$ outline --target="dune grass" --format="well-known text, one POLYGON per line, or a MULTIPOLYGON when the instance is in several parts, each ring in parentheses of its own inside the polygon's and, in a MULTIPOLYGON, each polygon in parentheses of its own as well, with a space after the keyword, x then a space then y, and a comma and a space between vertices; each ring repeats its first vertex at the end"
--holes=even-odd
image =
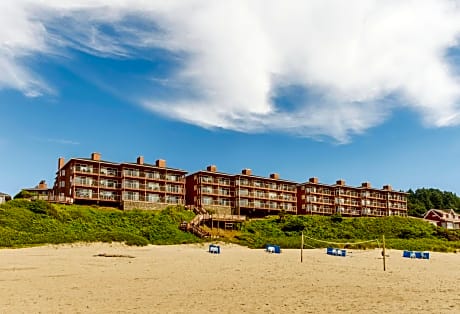
POLYGON ((124 242, 130 245, 165 244, 195 243, 201 241, 192 234, 180 231, 178 227, 181 221, 193 219, 194 214, 181 207, 168 207, 161 211, 121 211, 116 209, 87 206, 50 204, 43 201, 14 200, 0 206, 0 247, 16 247, 43 244, 51 244, 81 242, 124 242))
POLYGON ((301 233, 304 232, 305 248, 322 248, 330 246, 346 248, 365 249, 382 247, 382 236, 385 235, 387 248, 406 250, 426 250, 431 251, 454 252, 460 250, 460 230, 455 231, 443 229, 421 220, 407 217, 388 217, 372 218, 368 217, 352 218, 317 216, 287 216, 283 217, 274 216, 263 219, 254 220, 244 224, 241 233, 236 239, 239 243, 256 248, 264 247, 268 243, 274 243, 286 248, 299 248, 301 244, 301 233), (360 243, 371 240, 377 240, 372 242, 360 243))
MULTIPOLYGON (((173 244, 194 243, 206 241, 198 238, 192 234, 179 230, 178 225, 183 221, 190 221, 195 215, 181 206, 170 206, 160 211, 122 211, 117 209, 92 206, 66 205, 49 204, 43 201, 13 200, 0 205, 0 247, 18 247, 48 244, 83 242, 124 242, 130 245, 139 245, 156 244, 160 245, 173 244)), ((278 244, 283 248, 300 248, 301 232, 305 234, 305 248, 321 248, 329 246, 360 249, 380 247, 382 235, 386 236, 386 248, 454 252, 460 250, 460 231, 454 231, 438 228, 419 219, 402 217, 360 218, 352 218, 313 216, 287 216, 273 216, 262 219, 254 219, 243 223, 240 230, 212 230, 213 236, 219 236, 222 241, 235 243, 253 248, 262 248, 268 243, 278 244), (349 244, 378 239, 378 241, 356 244, 349 244), (337 244, 329 244, 325 242, 337 242, 337 244)))

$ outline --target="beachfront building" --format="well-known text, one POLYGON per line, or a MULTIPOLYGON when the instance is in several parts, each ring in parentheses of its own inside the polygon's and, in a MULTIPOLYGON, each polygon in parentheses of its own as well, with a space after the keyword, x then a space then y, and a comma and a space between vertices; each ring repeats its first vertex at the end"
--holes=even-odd
POLYGON ((11 196, 5 193, 0 192, 0 204, 7 202, 7 201, 11 200, 11 196))
POLYGON ((364 182, 361 186, 357 187, 347 186, 344 180, 337 180, 335 185, 321 184, 315 176, 308 181, 298 186, 298 214, 312 214, 327 215, 338 214, 346 216, 389 216, 393 215, 402 216, 407 216, 407 193, 395 191, 393 191, 390 185, 386 185, 381 189, 372 188, 370 182, 364 182))
POLYGON ((45 180, 41 180, 37 186, 30 188, 26 188, 22 189, 20 193, 22 198, 26 198, 32 200, 41 200, 48 201, 50 197, 51 197, 53 193, 53 189, 48 187, 46 182, 45 180))
POLYGON ((255 176, 250 169, 243 169, 241 174, 234 175, 226 173, 218 172, 216 166, 208 166, 206 170, 199 171, 188 176, 186 185, 187 193, 187 204, 205 210, 222 214, 234 214, 239 215, 262 216, 284 212, 293 214, 297 213, 297 192, 295 182, 280 179, 278 174, 274 173, 267 177, 255 176))
POLYGON ((431 209, 426 212, 423 218, 434 225, 448 229, 460 229, 460 214, 456 213, 453 209, 444 210, 440 209, 431 209))
POLYGON ((119 163, 101 160, 101 154, 92 152, 91 158, 73 158, 66 162, 63 157, 58 159, 58 169, 53 190, 52 201, 68 203, 89 204, 95 204, 118 207, 122 209, 152 209, 161 208, 171 204, 185 204, 185 177, 186 171, 178 169, 166 167, 166 160, 158 159, 155 164, 144 163, 144 157, 138 156, 136 163, 125 162, 119 163))
POLYGON ((206 170, 199 171, 186 177, 186 204, 202 209, 208 212, 222 214, 231 214, 235 204, 234 199, 234 176, 226 173, 218 172, 216 165, 211 165, 206 168, 206 170))
POLYGON ((276 214, 282 212, 289 214, 297 214, 297 182, 280 179, 278 173, 273 173, 267 178, 253 175, 251 169, 243 169, 241 174, 235 175, 235 201, 237 214, 242 214, 254 216, 263 216, 271 214, 276 214))

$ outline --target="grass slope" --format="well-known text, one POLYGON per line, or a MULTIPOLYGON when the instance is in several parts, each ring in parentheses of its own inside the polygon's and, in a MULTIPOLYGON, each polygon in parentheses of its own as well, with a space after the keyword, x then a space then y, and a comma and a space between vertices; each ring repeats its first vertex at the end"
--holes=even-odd
POLYGON ((322 216, 289 216, 281 217, 273 216, 265 219, 253 220, 243 225, 241 234, 237 237, 240 243, 252 247, 263 247, 267 243, 274 243, 286 248, 300 248, 301 234, 303 230, 305 237, 305 247, 328 247, 326 246, 361 248, 372 248, 381 245, 382 234, 386 239, 386 247, 397 249, 412 250, 449 251, 454 252, 460 249, 460 231, 454 231, 438 228, 431 224, 419 219, 392 216, 392 217, 369 218, 365 217, 355 218, 328 217, 322 216), (378 239, 379 241, 361 244, 345 245, 336 244, 332 245, 324 242, 316 241, 316 240, 344 243, 353 243, 378 239))
POLYGON ((53 244, 79 242, 77 241, 90 242, 100 241, 105 242, 125 242, 130 245, 165 244, 174 244, 199 242, 200 240, 190 233, 183 232, 178 229, 179 223, 184 220, 191 220, 194 214, 179 207, 168 207, 161 211, 122 211, 115 209, 73 205, 59 205, 51 204, 41 201, 14 200, 0 206, 0 247, 18 247, 49 243, 53 244))
MULTIPOLYGON (((73 205, 56 205, 41 201, 14 200, 0 205, 0 247, 16 247, 46 244, 101 241, 106 242, 124 242, 131 245, 195 243, 202 241, 190 233, 179 231, 178 226, 181 221, 189 221, 194 217, 193 213, 180 206, 168 207, 161 211, 122 211, 115 209, 73 205)), ((288 216, 275 216, 247 221, 242 225, 241 230, 222 233, 222 240, 236 243, 254 248, 264 247, 268 243, 277 244, 284 248, 299 248, 301 231, 306 236, 305 247, 324 247, 332 245, 316 240, 345 243, 354 243, 369 240, 381 239, 382 234, 386 237, 387 248, 415 250, 446 251, 455 251, 460 249, 460 231, 450 231, 436 227, 419 219, 398 217, 366 218, 350 218, 315 216, 288 216)), ((372 248, 382 244, 375 242, 351 245, 339 244, 332 246, 359 248, 372 248)))

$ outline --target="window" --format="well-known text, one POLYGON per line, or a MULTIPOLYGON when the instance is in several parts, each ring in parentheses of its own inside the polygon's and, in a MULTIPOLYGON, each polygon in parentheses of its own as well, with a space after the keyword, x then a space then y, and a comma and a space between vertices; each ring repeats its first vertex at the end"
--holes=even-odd
POLYGON ((211 205, 212 203, 212 198, 210 197, 203 197, 202 200, 202 204, 205 205, 211 205))
POLYGON ((117 169, 113 168, 106 168, 104 167, 100 169, 100 173, 106 175, 112 176, 116 176, 117 174, 117 169))
POLYGON ((91 173, 93 172, 93 168, 92 165, 81 164, 77 164, 75 170, 78 172, 84 172, 91 173))
POLYGON ((166 202, 172 204, 178 204, 182 203, 180 198, 176 196, 172 196, 168 195, 170 196, 166 196, 166 202))
POLYGON ((212 187, 210 186, 203 186, 202 189, 202 193, 212 193, 212 187))
POLYGON ((220 199, 219 201, 219 205, 226 206, 230 206, 230 201, 227 199, 220 199))
POLYGON ((240 206, 248 206, 248 199, 241 199, 239 202, 240 206))
POLYGON ((123 172, 125 176, 138 177, 140 176, 140 173, 138 169, 124 169, 124 171, 123 172))
POLYGON ((78 185, 87 185, 89 186, 93 184, 93 180, 92 178, 84 177, 76 177, 75 180, 75 184, 78 185))
POLYGON ((150 202, 160 202, 160 196, 157 194, 153 194, 149 193, 148 195, 147 193, 147 201, 150 202))
POLYGON ((138 189, 139 187, 139 181, 135 180, 125 180, 123 186, 126 188, 138 189))
POLYGON ((123 196, 123 200, 139 201, 139 194, 138 192, 130 191, 124 191, 123 196))
POLYGON ((179 180, 179 176, 174 175, 170 174, 169 174, 167 175, 166 176, 166 180, 171 181, 177 181, 179 180))
POLYGON ((230 180, 222 178, 221 177, 218 181, 219 184, 224 185, 230 185, 230 180))
POLYGON ((219 194, 222 195, 230 195, 229 189, 219 189, 219 194))
POLYGON ((206 183, 210 183, 212 182, 212 178, 211 177, 203 176, 201 179, 201 181, 206 183))
POLYGON ((180 191, 180 190, 179 186, 175 185, 167 185, 167 191, 173 193, 179 193, 180 191))
POLYGON ((86 189, 76 189, 76 197, 85 198, 92 198, 92 190, 86 189))
POLYGON ((113 200, 115 199, 115 195, 114 192, 110 191, 100 191, 100 198, 106 200, 113 200))
POLYGON ((159 191, 160 189, 160 184, 156 182, 148 182, 147 185, 147 189, 150 190, 159 191))
POLYGON ((100 186, 105 187, 113 188, 117 188, 118 182, 115 180, 105 179, 101 179, 100 184, 100 186))
POLYGON ((240 189, 239 192, 240 196, 247 196, 249 195, 249 191, 246 189, 240 189))

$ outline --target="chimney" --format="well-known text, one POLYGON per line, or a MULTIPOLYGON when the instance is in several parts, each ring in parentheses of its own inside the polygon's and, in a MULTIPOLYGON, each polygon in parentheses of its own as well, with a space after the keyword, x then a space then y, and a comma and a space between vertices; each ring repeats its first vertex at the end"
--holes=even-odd
POLYGON ((242 174, 245 175, 251 175, 252 173, 251 169, 247 168, 246 168, 242 170, 242 174))
POLYGON ((370 182, 363 182, 361 186, 361 187, 366 188, 371 188, 371 186, 370 182))
POLYGON ((390 191, 392 191, 392 186, 390 185, 384 185, 383 188, 383 190, 390 191))
POLYGON ((91 159, 94 161, 100 161, 101 159, 101 154, 96 152, 93 152, 91 155, 91 159))
POLYGON ((311 177, 313 178, 309 178, 309 182, 311 183, 315 183, 315 184, 319 183, 319 181, 317 177, 311 177))
POLYGON ((277 173, 271 173, 270 176, 271 179, 277 179, 275 180, 279 179, 279 174, 277 173))
POLYGON ((144 157, 142 156, 138 156, 137 159, 137 164, 142 165, 144 164, 144 157))
POLYGON ((41 180, 38 185, 37 188, 40 189, 47 189, 47 185, 45 180, 41 180))
POLYGON ((215 172, 217 171, 217 167, 214 165, 210 165, 206 167, 207 171, 211 172, 215 172))
POLYGON ((336 184, 342 186, 346 185, 345 184, 345 180, 341 179, 340 179, 336 181, 336 184))
POLYGON ((65 159, 63 157, 59 157, 58 162, 58 170, 62 169, 64 167, 65 163, 65 159))
POLYGON ((156 160, 156 166, 158 167, 165 168, 166 166, 166 161, 163 159, 160 159, 156 160))

